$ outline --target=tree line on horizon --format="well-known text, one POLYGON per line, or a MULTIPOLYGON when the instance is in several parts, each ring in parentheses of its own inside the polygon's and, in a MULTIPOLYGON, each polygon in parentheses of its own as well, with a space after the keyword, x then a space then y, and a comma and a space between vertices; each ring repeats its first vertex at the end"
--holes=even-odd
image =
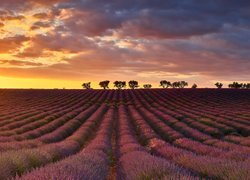
MULTIPOLYGON (((244 83, 234 82, 230 84, 228 84, 229 89, 230 88, 237 89, 250 89, 250 83, 244 83)), ((215 86, 218 88, 222 88, 223 86, 223 84, 219 82, 215 83, 215 86)))
MULTIPOLYGON (((187 85, 188 87, 188 82, 184 81, 180 81, 172 82, 165 80, 163 80, 161 81, 159 86, 163 88, 185 88, 187 85)), ((238 89, 250 89, 250 83, 242 83, 234 82, 228 85, 229 88, 238 89)), ((125 81, 114 81, 113 84, 115 88, 119 89, 123 89, 127 87, 127 82, 125 81)), ((138 81, 132 80, 131 79, 128 83, 128 87, 131 89, 135 89, 140 87, 138 81)), ((101 81, 99 84, 100 87, 104 89, 109 89, 110 80, 105 80, 105 81, 101 81)), ((86 82, 88 83, 83 83, 82 86, 85 89, 91 89, 91 82, 86 82)), ((223 86, 224 85, 220 82, 218 82, 214 84, 218 89, 221 89, 223 86)), ((145 89, 149 89, 152 88, 152 85, 150 84, 144 84, 141 86, 145 89)), ((198 87, 198 85, 194 83, 194 84, 190 87, 194 89, 198 87)))
MULTIPOLYGON (((172 87, 175 88, 185 88, 183 87, 188 86, 188 83, 185 81, 179 81, 171 83, 171 82, 164 80, 160 82, 160 86, 162 86, 164 88, 172 87)), ((120 89, 126 88, 127 86, 127 85, 126 81, 114 81, 113 83, 115 88, 120 89)), ((134 89, 138 88, 140 87, 138 81, 132 80, 128 82, 128 84, 129 88, 134 89)), ((100 87, 104 89, 109 89, 110 80, 105 80, 105 81, 101 81, 99 84, 100 87)), ((91 89, 91 82, 86 82, 88 83, 83 83, 82 85, 84 89, 91 89)), ((152 88, 152 85, 150 84, 143 84, 142 87, 146 89, 148 89, 152 88)), ((195 84, 194 83, 193 88, 195 88, 198 86, 195 84)))

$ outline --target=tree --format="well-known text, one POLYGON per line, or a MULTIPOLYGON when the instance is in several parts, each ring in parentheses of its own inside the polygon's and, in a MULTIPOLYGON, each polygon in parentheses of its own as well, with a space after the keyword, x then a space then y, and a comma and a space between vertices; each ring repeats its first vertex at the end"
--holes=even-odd
POLYGON ((91 89, 91 82, 86 82, 88 83, 83 83, 82 85, 84 89, 91 89))
POLYGON ((111 81, 105 80, 107 81, 102 81, 99 83, 100 87, 102 87, 104 89, 108 89, 109 87, 108 86, 110 82, 111 81))
POLYGON ((250 83, 244 83, 242 87, 242 88, 246 89, 250 89, 250 83))
POLYGON ((178 82, 173 82, 172 85, 173 88, 178 88, 180 83, 178 82))
POLYGON ((176 81, 178 82, 173 82, 172 85, 173 88, 185 88, 183 87, 188 86, 188 83, 185 81, 176 81))
POLYGON ((228 85, 229 88, 240 89, 250 89, 250 83, 243 83, 233 82, 233 83, 228 85))
POLYGON ((197 88, 197 84, 193 84, 192 87, 194 89, 196 89, 197 88))
POLYGON ((243 87, 243 84, 242 83, 234 82, 233 83, 228 85, 229 88, 239 89, 243 87))
POLYGON ((216 85, 215 86, 219 89, 221 89, 223 85, 222 83, 218 82, 214 84, 216 85))
POLYGON ((169 81, 164 80, 160 81, 160 86, 164 87, 162 88, 167 88, 172 86, 170 81, 169 81))
POLYGON ((188 83, 185 81, 180 81, 179 84, 179 88, 185 88, 183 87, 188 86, 188 83))
POLYGON ((123 89, 122 88, 126 87, 126 81, 116 81, 113 83, 115 85, 113 86, 119 89, 123 89))
POLYGON ((151 84, 145 84, 142 86, 146 89, 148 89, 152 88, 152 85, 151 84))
POLYGON ((138 86, 139 88, 138 81, 132 80, 130 82, 129 80, 129 84, 128 82, 130 88, 133 89, 137 88, 138 86))

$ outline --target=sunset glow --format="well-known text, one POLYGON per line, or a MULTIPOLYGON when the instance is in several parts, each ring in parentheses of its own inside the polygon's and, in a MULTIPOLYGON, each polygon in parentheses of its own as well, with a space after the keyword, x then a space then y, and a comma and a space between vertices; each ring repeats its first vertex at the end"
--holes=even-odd
POLYGON ((99 88, 98 82, 102 80, 124 80, 128 81, 134 79, 142 83, 150 83, 157 88, 160 80, 165 79, 172 81, 184 80, 191 84, 197 83, 199 87, 214 87, 214 83, 218 81, 225 83, 235 81, 244 82, 250 80, 249 70, 250 66, 250 16, 249 11, 250 3, 244 0, 227 2, 223 0, 202 2, 198 1, 152 1, 148 0, 126 1, 71 0, 0 0, 0 88, 81 88, 81 83, 91 81, 94 88, 99 88))

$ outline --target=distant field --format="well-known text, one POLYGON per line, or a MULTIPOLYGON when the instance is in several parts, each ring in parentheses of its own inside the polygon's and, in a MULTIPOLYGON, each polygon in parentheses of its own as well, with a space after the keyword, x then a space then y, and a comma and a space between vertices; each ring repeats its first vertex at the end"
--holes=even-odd
POLYGON ((56 179, 60 180, 77 179, 172 179, 198 179, 203 176, 213 179, 234 179, 245 180, 250 179, 250 90, 220 89, 138 89, 136 90, 0 90, 0 180, 7 179, 13 177, 19 179, 56 179))

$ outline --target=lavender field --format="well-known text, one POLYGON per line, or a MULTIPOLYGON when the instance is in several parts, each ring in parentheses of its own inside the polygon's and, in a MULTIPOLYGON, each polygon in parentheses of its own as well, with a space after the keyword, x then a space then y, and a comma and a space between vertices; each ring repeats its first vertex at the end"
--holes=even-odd
POLYGON ((219 179, 246 180, 250 179, 250 91, 243 89, 147 89, 125 90, 13 90, 5 89, 0 91, 0 179, 40 180, 47 179, 65 180, 74 179, 90 179, 94 180, 105 179, 131 180, 142 179, 219 179))

